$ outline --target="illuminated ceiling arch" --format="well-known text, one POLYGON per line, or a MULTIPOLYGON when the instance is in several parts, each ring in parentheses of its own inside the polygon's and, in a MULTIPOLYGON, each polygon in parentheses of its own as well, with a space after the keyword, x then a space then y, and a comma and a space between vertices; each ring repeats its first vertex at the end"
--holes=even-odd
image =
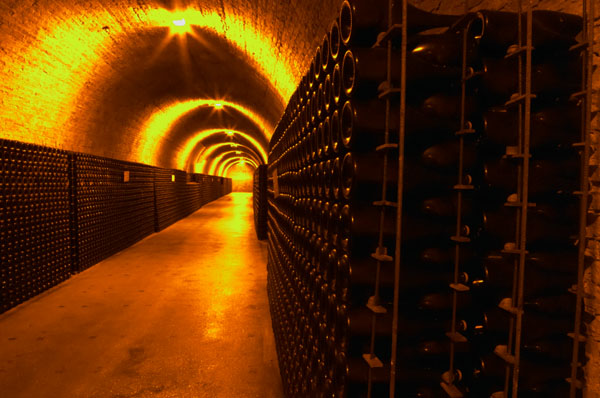
POLYGON ((218 128, 214 129, 210 129, 197 132, 194 136, 190 138, 185 142, 181 151, 176 155, 178 168, 184 169, 187 163, 191 153, 196 146, 203 140, 215 134, 226 134, 227 131, 231 131, 235 134, 239 135, 254 145, 258 152, 261 156, 264 163, 266 164, 268 160, 268 156, 265 149, 255 138, 248 134, 237 130, 233 130, 222 128, 218 128))
MULTIPOLYGON (((236 161, 231 163, 226 166, 223 171, 222 175, 223 177, 227 177, 230 169, 237 165, 244 164, 246 163, 242 160, 238 160, 236 161)), ((256 169, 256 167, 253 168, 256 169)))
POLYGON ((204 163, 213 155, 215 151, 227 147, 234 149, 241 148, 245 149, 254 155, 255 160, 262 164, 264 163, 260 155, 256 152, 250 147, 246 145, 237 143, 229 142, 224 142, 222 143, 214 144, 204 149, 199 153, 194 162, 196 164, 204 163))
MULTIPOLYGON (((270 131, 267 127, 266 122, 258 115, 242 106, 236 104, 225 100, 203 99, 196 99, 169 105, 152 115, 146 122, 141 134, 141 138, 137 146, 137 153, 139 158, 145 163, 153 164, 157 163, 156 155, 158 149, 161 145, 161 141, 166 137, 168 132, 177 120, 196 108, 203 106, 215 107, 215 105, 232 107, 245 115, 259 126, 267 139, 270 138, 270 131)), ((177 163, 180 168, 185 167, 185 163, 197 141, 190 147, 190 139, 184 146, 185 149, 177 156, 177 163)), ((221 132, 227 128, 215 129, 221 132)), ((256 142, 255 138, 251 139, 256 142)))
MULTIPOLYGON (((9 1, 11 7, 0 10, 0 37, 3 67, 0 71, 0 88, 3 105, 0 111, 1 137, 102 156, 172 168, 179 167, 177 154, 194 131, 187 130, 172 134, 170 128, 196 106, 216 106, 219 102, 226 109, 232 105, 247 111, 244 118, 257 120, 263 127, 252 133, 264 146, 279 119, 287 100, 308 66, 314 48, 337 10, 337 0, 325 6, 321 0, 309 0, 301 5, 308 18, 316 22, 309 27, 288 17, 296 14, 299 5, 271 0, 257 4, 243 0, 225 0, 219 3, 188 0, 91 0, 83 2, 68 0, 37 1, 34 13, 29 2, 9 1), (176 28, 172 21, 185 21, 185 25, 176 28)), ((246 131, 245 127, 233 123, 221 126, 246 131)), ((220 127, 199 125, 196 130, 220 127)))
POLYGON ((230 163, 224 168, 222 176, 227 178, 229 170, 233 167, 240 164, 246 164, 244 163, 246 162, 242 163, 244 161, 240 160, 236 160, 236 161, 230 163))
MULTIPOLYGON (((208 174, 212 175, 216 173, 217 169, 225 157, 229 156, 230 155, 235 155, 237 154, 235 150, 230 150, 232 151, 227 151, 222 153, 218 156, 213 159, 209 166, 207 174, 208 174)), ((249 156, 245 156, 246 158, 251 159, 249 156)))
POLYGON ((201 173, 206 174, 217 174, 220 166, 222 162, 226 160, 232 156, 240 156, 253 161, 257 166, 263 164, 259 159, 255 158, 252 154, 247 151, 237 149, 235 150, 227 150, 220 153, 215 156, 212 161, 205 161, 200 164, 198 169, 201 173))
POLYGON ((174 10, 156 9, 150 10, 147 14, 149 22, 156 26, 170 27, 173 31, 173 21, 183 19, 189 27, 186 31, 193 34, 189 28, 196 26, 208 29, 222 36, 226 36, 229 41, 239 48, 253 54, 253 61, 257 69, 265 76, 269 76, 284 101, 295 91, 296 81, 291 71, 294 69, 291 64, 293 60, 281 59, 268 36, 256 28, 251 18, 241 18, 234 14, 228 14, 224 15, 214 10, 204 12, 191 8, 183 10, 174 10))
POLYGON ((246 163, 254 167, 255 168, 259 167, 258 166, 255 162, 251 161, 247 158, 241 157, 231 157, 222 162, 217 171, 216 175, 221 176, 225 176, 225 169, 227 168, 235 163, 246 163))

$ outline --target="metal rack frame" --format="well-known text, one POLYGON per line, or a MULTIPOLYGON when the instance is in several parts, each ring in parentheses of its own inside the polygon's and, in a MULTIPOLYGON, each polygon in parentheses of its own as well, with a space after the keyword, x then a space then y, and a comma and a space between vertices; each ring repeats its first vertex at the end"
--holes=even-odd
POLYGON ((380 208, 378 245, 375 252, 370 255, 376 260, 376 276, 373 296, 370 297, 366 306, 372 311, 372 317, 370 347, 370 352, 362 355, 369 366, 368 379, 368 397, 372 398, 373 369, 383 367, 382 361, 374 355, 375 343, 377 316, 386 313, 387 309, 381 305, 379 298, 379 287, 381 266, 383 262, 394 262, 394 288, 392 330, 392 341, 390 365, 390 397, 395 397, 398 317, 399 287, 401 248, 402 211, 403 193, 405 117, 406 111, 406 54, 408 38, 407 27, 407 0, 402 0, 402 24, 394 24, 391 16, 394 5, 394 0, 388 0, 388 30, 379 34, 374 48, 385 44, 387 48, 387 78, 383 86, 383 90, 379 95, 379 99, 385 99, 386 105, 386 112, 384 144, 377 147, 376 151, 383 153, 382 187, 381 200, 372 204, 380 208), (397 202, 387 201, 387 176, 389 150, 399 150, 398 175, 398 191, 397 202), (393 257, 388 254, 387 248, 383 246, 383 236, 386 207, 395 208, 397 213, 396 226, 395 252, 393 257), (401 31, 401 74, 400 87, 392 87, 392 45, 391 38, 397 34, 401 31), (391 95, 400 95, 400 108, 399 139, 398 144, 390 143, 391 95))
POLYGON ((505 107, 518 105, 518 142, 516 148, 507 147, 507 155, 521 162, 518 167, 517 201, 504 204, 516 208, 516 221, 515 242, 508 242, 502 251, 505 255, 514 255, 513 287, 511 297, 503 299, 498 306, 507 312, 512 316, 510 320, 507 345, 497 345, 493 351, 506 362, 505 382, 503 391, 494 393, 493 398, 503 398, 510 397, 517 398, 519 381, 524 291, 524 281, 527 252, 526 246, 527 240, 527 218, 529 206, 536 206, 529 202, 529 164, 531 156, 530 150, 531 100, 536 96, 531 92, 532 50, 532 26, 533 20, 531 0, 526 0, 526 42, 523 46, 523 28, 522 24, 523 6, 523 0, 517 0, 517 13, 518 39, 517 48, 507 54, 506 58, 513 56, 518 57, 518 92, 512 95, 510 100, 505 103, 505 107))
MULTIPOLYGON (((458 310, 458 295, 470 291, 469 287, 459 282, 459 275, 461 267, 460 258, 461 247, 471 242, 469 237, 461 236, 462 230, 462 209, 463 193, 474 190, 474 186, 466 183, 464 173, 464 137, 475 133, 471 123, 466 120, 466 84, 475 74, 469 71, 467 63, 467 52, 468 26, 462 33, 461 90, 460 121, 460 129, 455 133, 459 141, 459 160, 457 174, 457 184, 453 187, 456 192, 457 201, 456 212, 456 224, 455 235, 450 238, 455 244, 454 267, 454 281, 449 285, 452 290, 452 319, 451 330, 446 334, 450 340, 449 370, 442 375, 440 385, 450 398, 462 398, 463 394, 455 385, 456 378, 455 363, 455 345, 467 342, 467 338, 456 330, 458 310)), ((465 14, 469 12, 468 0, 465 0, 465 14)))
POLYGON ((577 271, 577 284, 569 290, 577 296, 576 301, 574 330, 569 336, 573 338, 573 347, 571 367, 571 375, 567 380, 570 384, 569 398, 575 398, 578 390, 583 390, 585 383, 577 378, 578 370, 581 365, 579 361, 579 345, 587 340, 581 333, 581 327, 583 307, 584 290, 585 252, 587 245, 586 227, 589 199, 589 162, 591 150, 591 132, 592 83, 594 34, 594 0, 582 0, 583 34, 582 42, 572 47, 573 51, 582 51, 583 55, 582 70, 582 87, 579 93, 574 94, 574 97, 582 96, 583 101, 581 112, 581 141, 573 146, 582 148, 580 178, 580 192, 579 233, 577 271))

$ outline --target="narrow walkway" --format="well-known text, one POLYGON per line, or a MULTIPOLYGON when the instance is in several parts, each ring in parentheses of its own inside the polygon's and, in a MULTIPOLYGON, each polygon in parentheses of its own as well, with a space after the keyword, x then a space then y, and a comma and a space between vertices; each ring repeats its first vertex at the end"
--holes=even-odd
POLYGON ((258 241, 254 233, 251 194, 234 193, 209 204, 187 218, 121 252, 49 291, 0 316, 0 396, 14 398, 124 398, 128 397, 219 398, 279 398, 283 396, 275 352, 266 292, 266 244, 258 241))

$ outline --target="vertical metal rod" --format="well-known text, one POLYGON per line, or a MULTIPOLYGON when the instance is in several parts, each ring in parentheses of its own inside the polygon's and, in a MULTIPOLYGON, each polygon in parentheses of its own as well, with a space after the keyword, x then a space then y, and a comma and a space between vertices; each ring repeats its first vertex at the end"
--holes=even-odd
MULTIPOLYGON (((467 44, 467 29, 464 29, 462 37, 462 62, 461 87, 460 131, 466 128, 465 112, 466 96, 467 44)), ((457 181, 458 186, 463 184, 464 154, 464 136, 461 132, 459 135, 459 159, 457 181)), ((462 224, 462 190, 457 190, 457 208, 455 237, 461 236, 462 224)), ((451 332, 454 336, 456 332, 458 291, 454 290, 452 301, 452 317, 451 332)), ((460 263, 460 243, 456 241, 455 246, 454 271, 454 284, 458 283, 460 263)), ((454 383, 455 372, 454 370, 455 344, 454 340, 451 340, 450 349, 450 357, 449 372, 450 382, 454 383)), ((465 1, 466 12, 468 12, 468 3, 465 1)))
POLYGON ((521 226, 519 246, 520 251, 519 256, 519 272, 518 285, 517 308, 515 339, 515 361, 513 373, 512 398, 517 398, 518 394, 518 390, 520 367, 520 352, 522 325, 522 314, 524 291, 524 283, 526 252, 528 197, 529 165, 530 149, 531 93, 532 51, 532 11, 531 0, 527 0, 527 31, 525 79, 525 107, 523 137, 523 172, 521 208, 521 226))
POLYGON ((401 255, 402 210, 403 208, 403 190, 405 135, 406 103, 406 67, 407 61, 406 57, 408 36, 407 33, 407 0, 402 0, 402 16, 401 67, 400 117, 399 132, 398 191, 397 208, 396 231, 394 266, 395 266, 394 277, 393 315, 392 326, 392 348, 390 366, 390 398, 395 398, 395 392, 396 364, 398 338, 397 334, 398 330, 399 293, 400 285, 399 287, 401 255))
MULTIPOLYGON (((388 154, 386 149, 383 154, 382 185, 381 198, 382 202, 387 200, 387 180, 388 154)), ((381 255, 384 254, 383 245, 383 234, 385 218, 385 206, 380 206, 380 212, 379 227, 378 244, 376 252, 381 255)), ((369 351, 370 358, 374 359, 376 330, 377 320, 377 315, 374 311, 371 316, 371 335, 369 351)), ((386 80, 388 89, 392 84, 391 78, 392 74, 391 62, 392 52, 392 44, 390 40, 387 41, 387 49, 386 72, 387 76, 386 80)), ((373 297, 374 299, 372 304, 379 305, 379 289, 381 265, 381 261, 377 258, 376 265, 375 285, 373 297)), ((384 143, 388 145, 389 141, 390 109, 390 98, 386 95, 386 113, 385 124, 384 143)), ((368 380, 367 397, 372 398, 372 367, 369 365, 368 374, 368 380)), ((393 4, 393 0, 388 0, 388 31, 392 26, 393 22, 392 18, 393 4)))
POLYGON ((586 224, 589 194, 589 166, 591 122, 593 54, 594 32, 594 0, 591 0, 588 7, 587 0, 583 0, 583 7, 582 14, 584 25, 584 38, 588 44, 585 54, 585 61, 583 66, 582 89, 585 93, 585 101, 582 107, 582 140, 584 144, 583 153, 581 157, 581 178, 580 185, 581 195, 580 200, 579 229, 577 298, 576 302, 572 360, 571 367, 571 381, 569 397, 575 398, 577 389, 577 376, 579 365, 579 342, 581 331, 580 327, 583 308, 583 293, 584 263, 586 244, 586 224))

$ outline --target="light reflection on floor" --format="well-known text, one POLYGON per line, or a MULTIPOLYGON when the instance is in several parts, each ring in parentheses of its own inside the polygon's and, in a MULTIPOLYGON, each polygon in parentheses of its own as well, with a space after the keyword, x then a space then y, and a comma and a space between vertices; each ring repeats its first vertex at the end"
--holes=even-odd
POLYGON ((266 244, 257 241, 254 233, 250 193, 235 193, 203 207, 198 212, 82 273, 47 293, 0 316, 0 396, 15 398, 73 397, 78 398, 155 397, 226 398, 235 397, 282 398, 266 294, 266 244))

